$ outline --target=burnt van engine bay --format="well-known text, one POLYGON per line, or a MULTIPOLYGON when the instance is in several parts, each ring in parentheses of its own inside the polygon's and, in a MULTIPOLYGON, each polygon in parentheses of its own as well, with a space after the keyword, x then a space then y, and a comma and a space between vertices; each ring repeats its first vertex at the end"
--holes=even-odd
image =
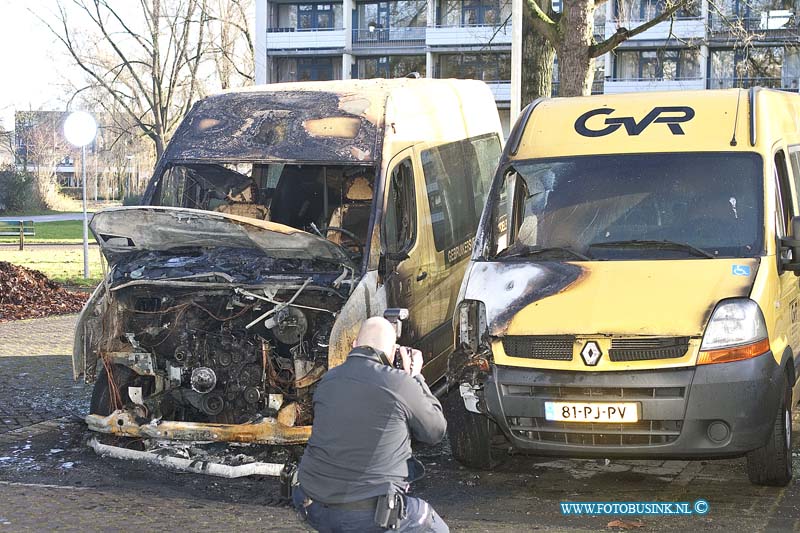
MULTIPOLYGON (((258 250, 221 247, 213 249, 139 253, 117 264, 112 273, 109 307, 95 324, 105 341, 101 347, 102 372, 115 373, 114 359, 137 360, 141 376, 134 381, 140 389, 126 397, 121 390, 111 390, 110 407, 115 410, 132 403, 137 416, 144 419, 240 424, 254 421, 258 417, 274 417, 283 408, 282 419, 288 426, 308 424, 311 419, 311 388, 327 369, 328 341, 335 315, 350 292, 353 271, 345 268, 336 271, 322 261, 270 258, 258 250), (277 282, 269 278, 282 272, 289 272, 277 282)), ((120 376, 114 376, 114 382, 120 383, 120 376)))

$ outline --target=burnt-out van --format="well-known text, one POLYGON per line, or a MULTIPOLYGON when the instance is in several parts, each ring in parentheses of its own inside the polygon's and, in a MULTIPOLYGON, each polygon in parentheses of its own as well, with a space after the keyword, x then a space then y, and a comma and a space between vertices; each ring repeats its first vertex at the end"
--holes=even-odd
POLYGON ((87 426, 96 432, 155 440, 286 444, 305 443, 311 432, 313 390, 319 378, 346 357, 362 320, 392 307, 407 307, 411 315, 403 327, 403 342, 421 348, 426 358, 425 376, 433 384, 442 378, 453 343, 452 319, 457 295, 485 198, 502 150, 502 131, 492 92, 480 81, 409 79, 280 84, 218 94, 198 102, 184 119, 156 167, 141 206, 108 209, 94 215, 90 227, 109 265, 108 274, 85 307, 78 322, 74 348, 74 375, 95 383, 87 426))
POLYGON ((746 456, 749 479, 756 484, 786 485, 792 477, 792 411, 798 398, 799 294, 797 272, 800 267, 800 95, 755 88, 751 90, 687 91, 544 100, 529 105, 510 135, 482 219, 455 316, 461 366, 459 423, 450 423, 451 445, 457 458, 472 466, 489 467, 496 458, 496 443, 542 455, 645 458, 709 458, 746 456))

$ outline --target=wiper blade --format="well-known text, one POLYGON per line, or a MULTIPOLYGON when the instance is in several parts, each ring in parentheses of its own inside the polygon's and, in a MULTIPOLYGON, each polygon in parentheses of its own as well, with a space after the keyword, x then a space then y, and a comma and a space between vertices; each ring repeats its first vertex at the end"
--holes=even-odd
POLYGON ((713 259, 717 257, 710 252, 694 246, 688 243, 668 240, 625 240, 623 241, 614 241, 593 243, 588 246, 591 248, 601 248, 605 247, 610 248, 636 247, 662 249, 679 249, 687 251, 697 256, 713 259))
POLYGON ((560 252, 567 254, 584 261, 591 261, 591 257, 567 247, 545 247, 524 246, 520 247, 510 247, 497 254, 497 258, 522 257, 554 252, 560 252))

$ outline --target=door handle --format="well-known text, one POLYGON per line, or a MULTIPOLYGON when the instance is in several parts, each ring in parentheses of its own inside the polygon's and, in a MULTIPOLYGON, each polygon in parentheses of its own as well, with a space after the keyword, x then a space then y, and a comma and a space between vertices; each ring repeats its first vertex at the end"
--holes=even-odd
POLYGON ((422 281, 427 278, 428 274, 425 270, 417 275, 416 279, 418 282, 422 281))

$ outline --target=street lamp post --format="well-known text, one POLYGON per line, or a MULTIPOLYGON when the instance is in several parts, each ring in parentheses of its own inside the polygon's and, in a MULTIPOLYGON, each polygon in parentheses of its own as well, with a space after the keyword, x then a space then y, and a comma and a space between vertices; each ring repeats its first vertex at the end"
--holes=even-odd
POLYGON ((93 117, 89 113, 82 111, 75 111, 68 116, 64 124, 64 134, 68 141, 75 146, 81 148, 82 186, 83 218, 83 241, 84 263, 84 279, 89 278, 89 266, 88 257, 89 253, 88 242, 87 186, 86 171, 85 158, 86 160, 86 146, 94 140, 97 132, 97 125, 93 117))

